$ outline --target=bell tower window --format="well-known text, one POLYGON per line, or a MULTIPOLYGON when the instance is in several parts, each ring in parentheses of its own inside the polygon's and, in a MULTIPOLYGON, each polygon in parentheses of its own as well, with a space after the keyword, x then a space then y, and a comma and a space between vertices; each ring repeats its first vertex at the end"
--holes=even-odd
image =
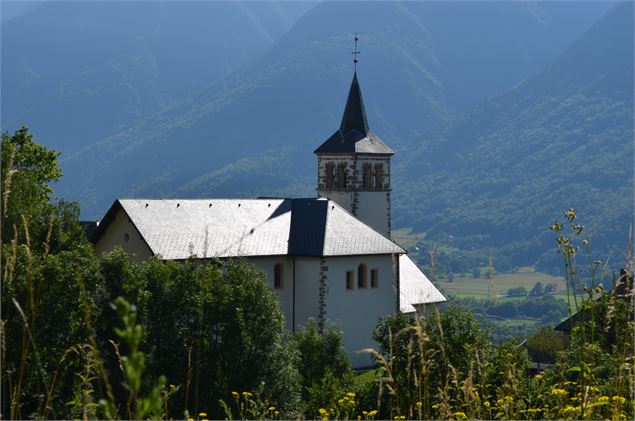
POLYGON ((372 179, 371 173, 372 169, 370 164, 364 164, 363 167, 363 188, 366 189, 371 189, 371 177, 372 179))
POLYGON ((375 189, 378 190, 382 190, 383 188, 383 165, 381 164, 375 164, 375 189))
POLYGON ((334 164, 332 163, 327 163, 325 167, 325 188, 328 190, 332 190, 334 186, 334 164))
POLYGON ((347 172, 346 165, 347 164, 343 163, 338 165, 338 170, 337 185, 338 189, 346 189, 347 185, 347 172))

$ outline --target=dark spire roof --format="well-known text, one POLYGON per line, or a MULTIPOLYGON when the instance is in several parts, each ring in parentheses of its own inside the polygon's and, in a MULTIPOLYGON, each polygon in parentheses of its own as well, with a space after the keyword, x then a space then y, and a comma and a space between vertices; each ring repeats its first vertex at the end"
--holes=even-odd
POLYGON ((353 77, 341 123, 340 128, 318 148, 313 152, 317 154, 328 153, 365 153, 388 154, 392 155, 394 152, 376 135, 369 129, 362 97, 360 86, 355 72, 353 77))
POLYGON ((367 134, 369 130, 364 106, 360 87, 355 71, 350 88, 345 109, 342 118, 340 129, 344 134, 348 133, 353 130, 356 130, 363 134, 367 134))

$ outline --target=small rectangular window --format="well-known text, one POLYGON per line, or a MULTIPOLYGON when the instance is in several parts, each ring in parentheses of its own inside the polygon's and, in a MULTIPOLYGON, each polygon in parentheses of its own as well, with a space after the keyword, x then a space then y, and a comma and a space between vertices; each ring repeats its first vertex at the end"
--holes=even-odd
POLYGON ((378 288, 379 278, 379 273, 378 269, 372 269, 371 272, 371 288, 378 288))
POLYGON ((346 274, 346 289, 349 290, 353 290, 354 288, 354 272, 352 271, 347 271, 346 274))

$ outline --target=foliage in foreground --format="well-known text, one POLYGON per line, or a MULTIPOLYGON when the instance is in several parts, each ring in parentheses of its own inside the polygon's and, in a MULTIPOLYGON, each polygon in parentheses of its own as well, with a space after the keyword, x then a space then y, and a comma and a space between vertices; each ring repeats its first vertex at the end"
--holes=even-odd
MULTIPOLYGON (((565 351, 546 350, 554 368, 533 376, 526 350, 515 342, 493 347, 474 314, 456 306, 412 319, 398 313, 381 321, 375 332, 378 350, 369 350, 377 361, 376 376, 365 381, 354 380, 342 344, 342 333, 332 326, 319 333, 312 323, 288 338, 283 333, 283 319, 274 294, 256 269, 242 261, 208 261, 162 262, 155 258, 137 264, 119 249, 97 260, 78 223, 79 209, 71 203, 50 204, 54 194, 49 184, 61 176, 56 161, 57 155, 36 144, 25 128, 12 136, 2 135, 2 166, 2 331, 1 351, 2 413, 8 418, 154 418, 222 417, 248 419, 303 417, 335 418, 546 419, 632 418, 634 385, 633 362, 633 290, 619 287, 608 291, 595 279, 596 264, 591 260, 587 272, 576 267, 576 256, 588 243, 572 209, 565 213, 565 223, 552 225, 564 263, 568 291, 576 291, 580 284, 591 285, 584 300, 569 294, 568 314, 580 313, 565 351), (591 273, 591 279, 581 280, 579 273, 591 273)), ((631 275, 631 265, 616 284, 626 283, 631 275)))

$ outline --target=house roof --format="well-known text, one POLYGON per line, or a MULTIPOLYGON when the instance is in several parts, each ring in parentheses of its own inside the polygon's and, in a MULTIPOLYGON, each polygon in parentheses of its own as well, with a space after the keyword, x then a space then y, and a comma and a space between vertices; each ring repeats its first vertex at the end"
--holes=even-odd
MULTIPOLYGON (((616 298, 622 300, 631 300, 632 297, 635 280, 634 276, 630 275, 626 269, 622 268, 620 272, 620 276, 612 288, 610 293, 615 295, 616 298)), ((564 332, 570 333, 575 323, 584 322, 588 321, 592 315, 588 308, 583 308, 564 320, 553 328, 556 330, 564 332)), ((631 320, 635 319, 635 315, 631 313, 631 320)))
POLYGON ((446 297, 442 294, 422 272, 409 256, 403 254, 399 256, 399 270, 400 311, 404 313, 412 313, 416 311, 416 306, 421 304, 438 303, 447 301, 446 297))
POLYGON ((382 140, 369 129, 361 92, 356 73, 354 73, 340 127, 336 132, 313 152, 317 154, 363 153, 372 154, 384 154, 391 155, 395 152, 382 141, 382 140))
POLYGON ((334 202, 326 199, 234 199, 164 200, 123 199, 115 201, 99 225, 91 240, 95 243, 103 236, 117 212, 123 210, 142 236, 152 253, 168 260, 185 259, 193 255, 201 257, 267 256, 278 255, 305 256, 336 256, 405 253, 404 249, 353 216, 334 202))

